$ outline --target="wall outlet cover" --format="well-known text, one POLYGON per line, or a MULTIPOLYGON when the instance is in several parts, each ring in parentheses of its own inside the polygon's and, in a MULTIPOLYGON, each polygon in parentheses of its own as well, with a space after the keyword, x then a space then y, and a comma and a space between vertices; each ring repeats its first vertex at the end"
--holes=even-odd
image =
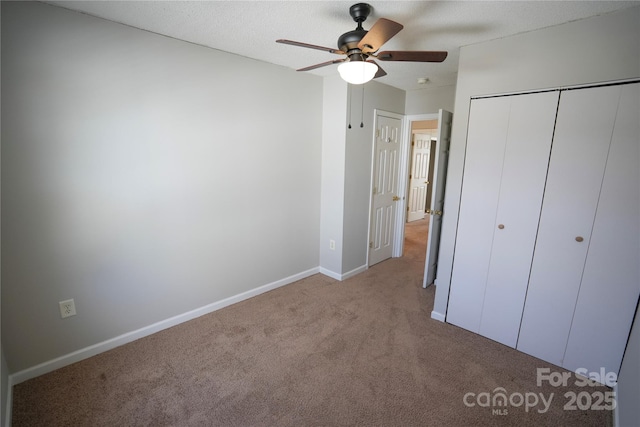
POLYGON ((76 313, 75 304, 73 299, 68 299, 70 300, 60 301, 59 304, 61 318, 64 318, 76 315, 76 313))

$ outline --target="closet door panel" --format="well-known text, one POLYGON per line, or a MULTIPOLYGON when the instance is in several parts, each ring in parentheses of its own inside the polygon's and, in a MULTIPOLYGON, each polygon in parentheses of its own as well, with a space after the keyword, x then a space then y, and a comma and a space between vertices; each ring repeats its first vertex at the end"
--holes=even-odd
POLYGON ((562 92, 561 96, 536 245, 518 342, 517 349, 555 364, 562 365, 589 244, 618 102, 619 90, 614 86, 562 92))
POLYGON ((564 361, 564 367, 574 371, 579 368, 587 368, 589 372, 599 372, 602 367, 607 372, 618 373, 640 292, 640 105, 640 84, 616 86, 621 95, 590 245, 564 361))
POLYGON ((535 94, 512 96, 512 101, 496 219, 493 225, 494 236, 479 333, 487 337, 512 347, 516 346, 535 242, 555 122, 559 91, 535 94))
POLYGON ((462 192, 449 301, 446 317, 447 322, 478 333, 489 264, 499 193, 511 100, 507 97, 472 100, 470 112, 462 192))

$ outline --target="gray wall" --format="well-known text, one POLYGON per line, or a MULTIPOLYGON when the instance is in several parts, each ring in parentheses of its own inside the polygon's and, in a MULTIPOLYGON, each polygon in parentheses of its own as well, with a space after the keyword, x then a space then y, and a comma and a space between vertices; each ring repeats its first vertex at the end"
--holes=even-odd
POLYGON ((403 114, 405 101, 405 92, 401 90, 372 81, 364 87, 364 114, 362 114, 362 87, 353 86, 351 104, 351 122, 352 128, 347 130, 346 135, 344 214, 344 254, 342 264, 342 272, 346 273, 357 269, 366 266, 369 240, 368 227, 370 207, 374 123, 374 109, 403 114), (364 126, 360 127, 361 121, 364 126))
POLYGON ((325 77, 324 88, 323 113, 322 203, 320 249, 320 265, 324 272, 336 278, 366 267, 368 244, 368 226, 370 205, 373 140, 374 110, 378 109, 403 114, 406 92, 374 81, 366 84, 364 88, 364 106, 363 103, 362 86, 349 85, 337 76, 325 77), (329 250, 329 240, 336 240, 336 250, 329 250), (351 105, 350 118, 352 128, 348 129, 349 116, 348 105, 351 105), (351 103, 347 100, 351 95, 351 103))
POLYGON ((439 108, 450 112, 454 111, 455 94, 456 88, 454 84, 450 86, 430 87, 422 89, 409 91, 406 93, 405 114, 409 115, 431 113, 438 113, 439 108))
POLYGON ((2 330, 3 350, 12 373, 318 266, 319 257, 322 109, 322 78, 197 46, 47 5, 32 2, 2 3, 2 330), (78 316, 60 320, 58 301, 74 297, 78 316))
POLYGON ((342 272, 344 199, 345 159, 346 128, 347 112, 347 100, 348 86, 339 76, 325 77, 323 88, 323 116, 322 139, 322 179, 321 202, 320 257, 320 266, 323 272, 333 277, 339 276, 342 272), (335 249, 330 249, 329 243, 332 239, 335 243, 335 249))
MULTIPOLYGON (((434 313, 444 317, 447 306, 460 195, 470 100, 472 96, 532 90, 640 77, 640 6, 626 10, 489 42, 461 48, 452 132, 452 136, 445 201, 434 313)), ((638 354, 625 357, 625 364, 639 365, 638 354)), ((639 420, 639 407, 626 407, 634 413, 626 415, 639 420)), ((620 397, 624 398, 624 390, 620 390, 620 397)))
MULTIPOLYGON (((0 426, 5 426, 5 413, 7 406, 8 378, 9 380, 8 366, 4 355, 4 351, 1 338, 1 331, 0 333, 0 426)), ((1 293, 1 262, 0 264, 0 295, 1 293)), ((1 307, 0 305, 0 331, 1 329, 1 307)), ((1 7, 0 9, 0 20, 1 18, 1 7)), ((1 122, 1 116, 0 118, 0 124, 1 122)), ((1 57, 0 62, 1 64, 1 57)), ((1 41, 1 35, 0 38, 1 41)), ((1 130, 1 124, 0 127, 1 130)), ((1 236, 1 230, 0 233, 1 236)))

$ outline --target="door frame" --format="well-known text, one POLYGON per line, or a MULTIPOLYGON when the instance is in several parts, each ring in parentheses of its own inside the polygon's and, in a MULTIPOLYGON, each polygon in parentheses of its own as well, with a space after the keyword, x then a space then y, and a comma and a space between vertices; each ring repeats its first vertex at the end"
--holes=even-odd
POLYGON ((374 170, 375 166, 375 152, 376 132, 378 121, 378 115, 401 119, 401 141, 398 174, 398 189, 402 189, 401 200, 398 201, 394 227, 394 237, 392 253, 393 258, 402 257, 404 246, 404 228, 406 220, 406 212, 409 187, 409 181, 408 176, 410 168, 411 129, 413 122, 428 120, 438 120, 439 114, 437 113, 405 115, 400 114, 378 109, 374 109, 374 122, 372 138, 371 176, 369 189, 370 199, 369 204, 367 250, 367 254, 366 265, 369 266, 369 243, 371 234, 373 202, 374 170))
POLYGON ((396 217, 394 246, 393 251, 393 257, 401 257, 403 253, 404 243, 404 229, 406 222, 406 210, 408 201, 409 183, 409 176, 411 156, 411 142, 412 124, 413 122, 429 120, 438 120, 440 114, 436 113, 429 114, 404 115, 401 145, 398 188, 403 189, 404 193, 398 204, 402 214, 396 217))

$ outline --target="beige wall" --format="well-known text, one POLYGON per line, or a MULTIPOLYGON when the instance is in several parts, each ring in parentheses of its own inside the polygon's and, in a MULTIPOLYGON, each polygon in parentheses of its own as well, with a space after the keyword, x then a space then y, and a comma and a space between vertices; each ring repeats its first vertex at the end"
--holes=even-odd
POLYGON ((438 120, 423 120, 421 121, 415 121, 411 122, 411 126, 412 130, 429 129, 437 129, 438 127, 438 120))

